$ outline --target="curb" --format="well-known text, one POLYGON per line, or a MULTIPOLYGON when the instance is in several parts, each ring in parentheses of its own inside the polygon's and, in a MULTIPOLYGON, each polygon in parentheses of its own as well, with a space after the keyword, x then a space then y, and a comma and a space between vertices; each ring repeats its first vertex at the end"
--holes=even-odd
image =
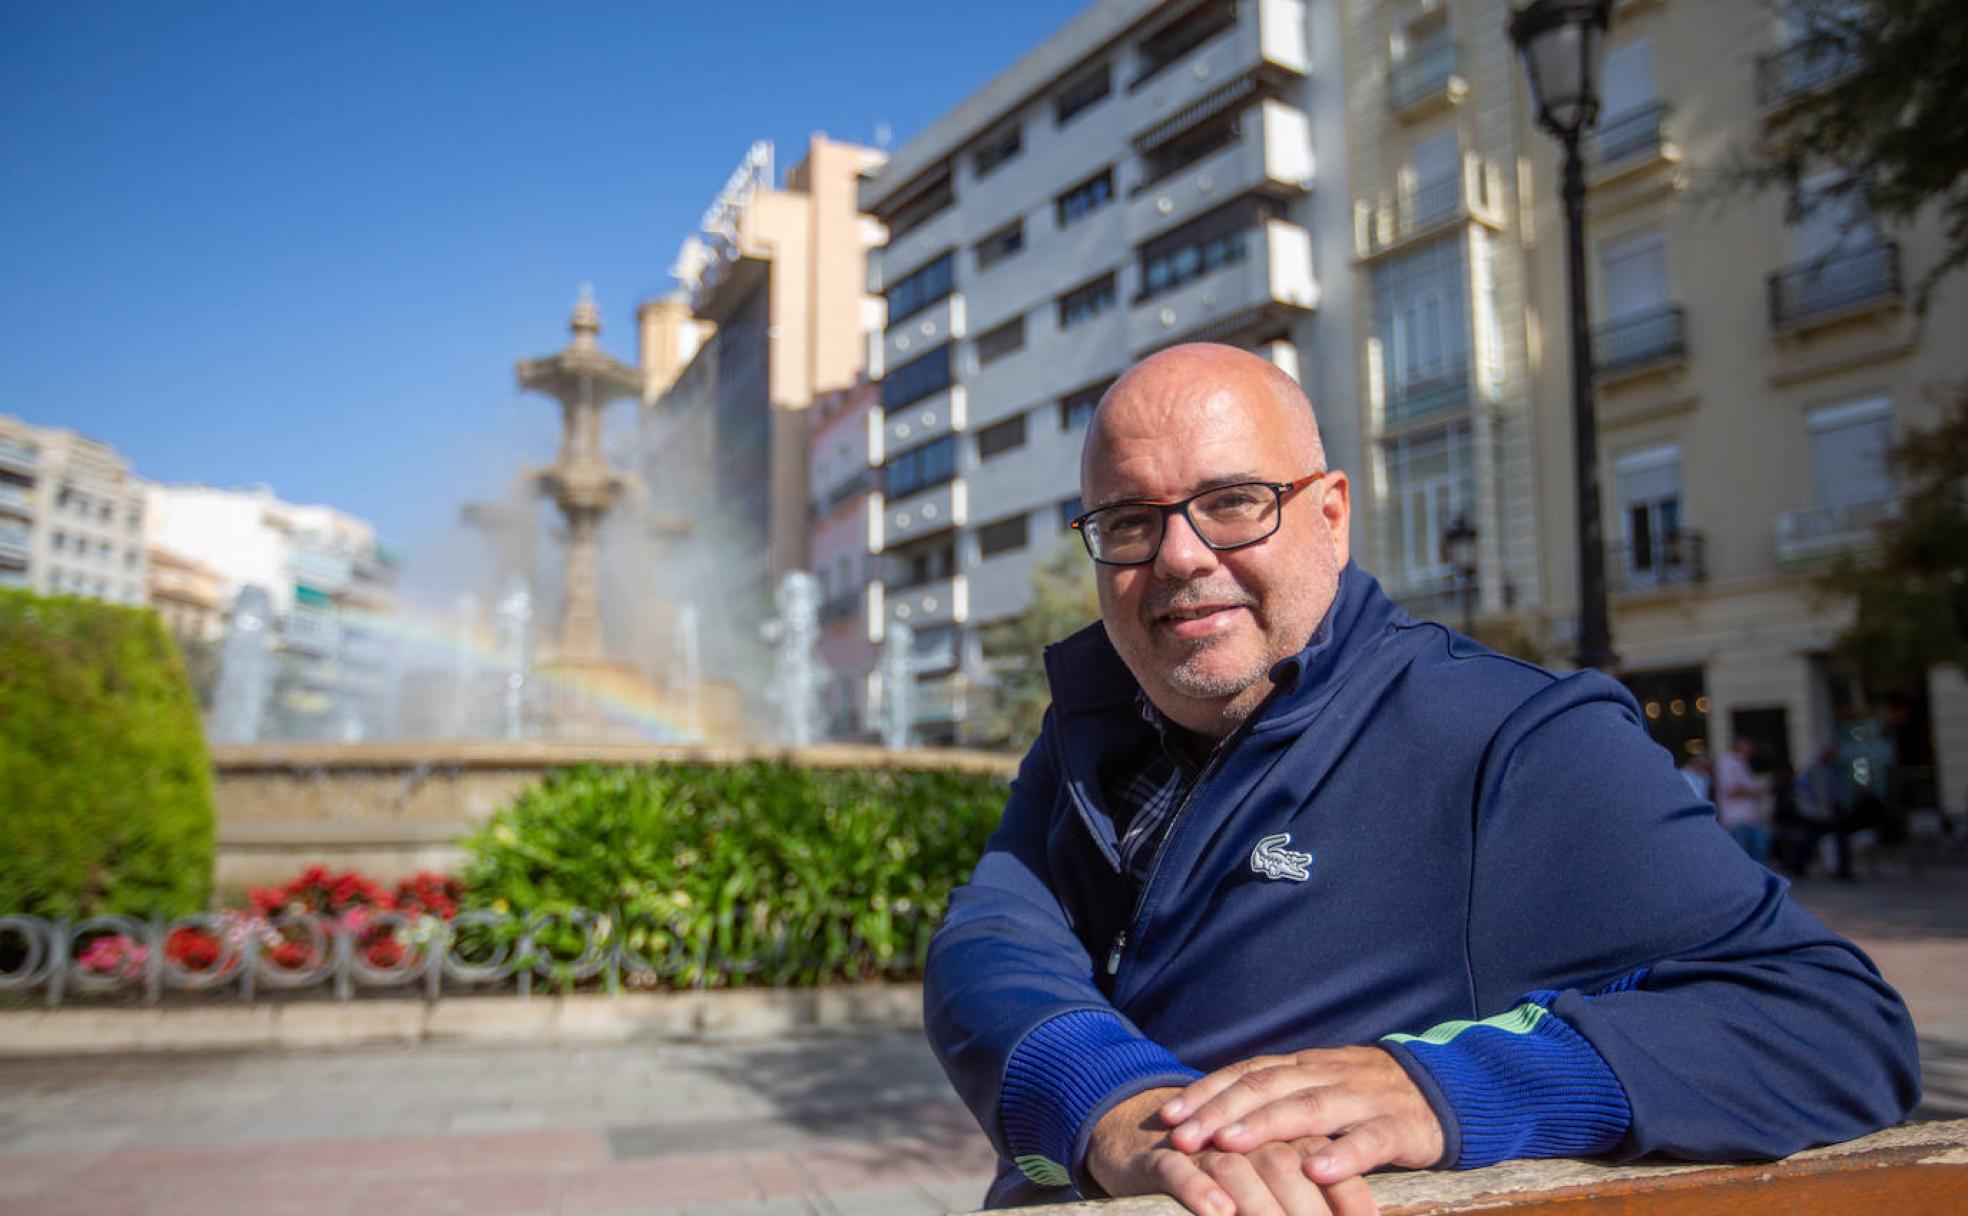
POLYGON ((327 1048, 372 1044, 486 1044, 575 1045, 670 1039, 757 1039, 836 1029, 920 1029, 923 993, 920 984, 870 984, 824 988, 593 995, 462 997, 432 1002, 410 999, 302 1002, 212 1007, 116 1009, 68 1008, 0 1013, 0 1058, 103 1054, 327 1048))

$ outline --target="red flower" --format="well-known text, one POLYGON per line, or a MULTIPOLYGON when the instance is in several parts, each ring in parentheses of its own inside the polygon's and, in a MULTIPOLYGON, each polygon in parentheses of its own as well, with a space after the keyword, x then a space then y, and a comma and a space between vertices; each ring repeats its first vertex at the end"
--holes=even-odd
POLYGON ((169 959, 188 970, 201 972, 211 969, 217 964, 221 954, 221 945, 217 938, 206 930, 190 927, 182 927, 172 931, 167 938, 166 953, 169 959))

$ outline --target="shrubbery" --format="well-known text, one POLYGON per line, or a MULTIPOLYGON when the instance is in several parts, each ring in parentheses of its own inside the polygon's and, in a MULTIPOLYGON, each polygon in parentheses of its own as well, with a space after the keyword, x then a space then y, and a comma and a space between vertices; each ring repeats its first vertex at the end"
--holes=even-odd
POLYGON ((559 774, 521 795, 469 840, 470 859, 462 876, 466 905, 543 916, 580 908, 619 913, 628 946, 643 958, 682 960, 672 982, 707 985, 818 983, 917 974, 952 888, 965 880, 1005 804, 1006 781, 996 776, 933 771, 808 769, 756 762, 729 766, 586 767, 559 774))
POLYGON ((196 704, 175 646, 153 611, 5 590, 0 593, 0 910, 58 918, 112 912, 173 917, 203 908, 212 880, 214 831, 211 780, 196 704))

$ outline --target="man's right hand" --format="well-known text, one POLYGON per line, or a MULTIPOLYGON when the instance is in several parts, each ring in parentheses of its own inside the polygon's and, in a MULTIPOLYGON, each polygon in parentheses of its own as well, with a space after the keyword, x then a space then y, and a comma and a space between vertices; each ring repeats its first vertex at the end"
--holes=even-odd
POLYGON ((1150 1089, 1121 1102, 1100 1119, 1089 1139, 1086 1170, 1110 1196, 1167 1193, 1198 1216, 1376 1216, 1378 1210, 1364 1179, 1356 1177, 1322 1188, 1309 1179, 1305 1168, 1315 1153, 1331 1142, 1321 1137, 1266 1144, 1240 1154, 1207 1149, 1190 1155, 1172 1147, 1169 1128, 1158 1113, 1162 1105, 1182 1091, 1177 1088, 1150 1089))

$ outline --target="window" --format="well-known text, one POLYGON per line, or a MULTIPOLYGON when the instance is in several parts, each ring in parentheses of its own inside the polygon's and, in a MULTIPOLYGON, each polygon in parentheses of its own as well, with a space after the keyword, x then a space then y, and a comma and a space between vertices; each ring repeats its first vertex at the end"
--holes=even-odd
POLYGON ((1080 113, 1107 97, 1111 91, 1111 66, 1103 63, 1065 86, 1056 97, 1054 103, 1056 125, 1063 126, 1080 113))
POLYGON ((1059 404, 1062 429, 1074 429, 1089 421, 1101 398, 1112 384, 1111 380, 1076 391, 1062 398, 1059 404))
POLYGON ((1252 196, 1234 201, 1185 224, 1140 247, 1143 286, 1140 298, 1144 300, 1179 286, 1217 268, 1241 261, 1246 254, 1249 230, 1280 214, 1277 202, 1252 196))
POLYGON ((58 552, 65 550, 67 545, 67 535, 64 531, 58 530, 53 533, 52 543, 54 550, 58 552))
POLYGON ((946 252, 927 264, 896 282, 886 294, 890 327, 949 296, 954 289, 953 254, 946 252))
POLYGON ((985 365, 1023 348, 1025 344, 1025 318, 1021 315, 979 336, 974 342, 980 366, 985 365))
POLYGON ((1469 358, 1465 248, 1460 238, 1450 238, 1375 267, 1373 289, 1376 335, 1379 342, 1384 398, 1392 417, 1459 405, 1466 399, 1469 358))
POLYGON ((1237 11, 1235 0, 1207 0, 1169 22, 1142 40, 1137 47, 1138 70, 1129 88, 1137 88, 1205 42, 1235 24, 1237 11))
POLYGON ((946 343, 925 355, 890 371, 882 382, 882 402, 885 409, 899 408, 943 390, 951 384, 950 344, 946 343))
POLYGON ((1890 399, 1879 397, 1816 410, 1805 421, 1809 433, 1816 503, 1823 506, 1844 506, 1885 500, 1894 496, 1897 488, 1886 456, 1893 442, 1893 413, 1890 399))
POLYGON ((1678 446, 1667 444, 1618 457, 1614 465, 1615 484, 1621 513, 1621 553, 1625 570, 1637 575, 1658 575, 1683 563, 1678 541, 1681 528, 1680 452, 1678 446))
POLYGON ((1006 226, 987 236, 975 246, 976 265, 980 271, 986 269, 1000 261, 1017 253, 1024 249, 1022 219, 1006 226))
POLYGON ((1791 227, 1791 242, 1798 261, 1828 259, 1839 253, 1868 248, 1878 243, 1880 236, 1876 221, 1867 209, 1863 199, 1855 196, 1836 198, 1830 193, 1839 181, 1839 173, 1833 171, 1812 176, 1803 183, 1801 203, 1805 212, 1801 220, 1791 227))
POLYGON ((987 176, 1006 162, 1018 156, 1022 149, 1022 123, 1015 123, 988 136, 972 157, 975 175, 980 178, 987 176))
POLYGON ((1115 275, 1109 273, 1062 296, 1058 300, 1058 324, 1061 329, 1072 328, 1112 309, 1117 299, 1115 275))
POLYGON ((1078 495, 1060 500, 1057 506, 1059 517, 1059 525, 1061 529, 1067 528, 1073 520, 1079 517, 1084 511, 1082 500, 1078 495))
POLYGON ((1668 303, 1667 266, 1663 233, 1657 229, 1601 247, 1606 314, 1609 320, 1629 318, 1654 311, 1668 303))
POLYGON ((1468 423, 1458 423, 1446 428, 1389 441, 1384 448, 1388 497, 1385 515, 1389 554, 1395 568, 1394 585, 1409 588, 1451 576, 1452 570, 1443 559, 1442 540, 1457 519, 1472 511, 1475 502, 1471 432, 1468 423))
POLYGON ((1025 547, 1028 539, 1027 515, 1021 513, 983 526, 978 530, 980 556, 987 557, 1025 547))
POLYGON ((890 212, 884 217, 888 231, 888 240, 892 243, 942 212, 954 203, 954 193, 948 168, 939 171, 936 178, 890 212))
POLYGON ((986 459, 1022 447, 1026 440, 1026 415, 1020 414, 983 429, 977 433, 979 459, 986 459))
POLYGON ((1611 126, 1624 117, 1652 106, 1656 101, 1653 43, 1650 38, 1638 38, 1607 51, 1604 64, 1601 103, 1602 127, 1611 126))
POLYGON ((955 544, 948 534, 891 550, 885 556, 887 564, 885 583, 890 590, 903 590, 949 577, 955 573, 955 544))
POLYGON ((1113 200, 1112 171, 1109 167, 1058 196, 1056 200, 1057 223, 1060 228, 1065 228, 1091 214, 1113 200))
POLYGON ((1232 111, 1218 115, 1185 131, 1149 150, 1144 156, 1144 174, 1138 190, 1175 174, 1237 140, 1241 130, 1241 112, 1232 111))
POLYGON ((891 458, 884 468, 884 494, 891 499, 898 499, 953 479, 955 475, 956 435, 946 435, 938 439, 891 458))

